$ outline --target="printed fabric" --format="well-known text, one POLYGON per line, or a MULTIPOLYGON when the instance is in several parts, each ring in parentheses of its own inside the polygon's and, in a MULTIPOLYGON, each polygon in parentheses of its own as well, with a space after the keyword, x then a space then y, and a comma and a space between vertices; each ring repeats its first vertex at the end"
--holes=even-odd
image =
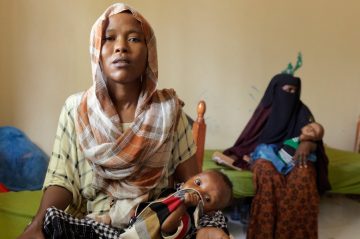
POLYGON ((320 198, 317 191, 316 180, 316 171, 313 163, 307 161, 307 170, 296 167, 287 175, 279 174, 270 161, 260 159, 255 161, 253 168, 253 182, 256 189, 256 193, 252 201, 251 214, 247 232, 247 239, 318 239, 318 219, 320 198))
POLYGON ((160 199, 150 203, 138 213, 129 228, 125 229, 125 232, 121 236, 121 238, 126 238, 130 239, 135 238, 142 238, 146 239, 155 238, 163 238, 174 239, 189 238, 196 233, 199 223, 199 219, 203 214, 203 203, 201 199, 196 207, 188 209, 188 213, 185 213, 181 219, 180 225, 177 231, 172 235, 163 236, 161 233, 161 226, 165 219, 183 203, 185 199, 185 193, 199 193, 192 189, 182 189, 164 198, 160 199))

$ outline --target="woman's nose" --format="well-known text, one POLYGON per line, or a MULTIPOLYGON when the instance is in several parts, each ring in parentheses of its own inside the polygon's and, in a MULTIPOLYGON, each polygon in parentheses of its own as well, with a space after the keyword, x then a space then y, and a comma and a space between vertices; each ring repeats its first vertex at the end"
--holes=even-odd
POLYGON ((114 48, 115 52, 127 52, 128 48, 127 41, 124 39, 120 38, 115 41, 115 46, 114 48))

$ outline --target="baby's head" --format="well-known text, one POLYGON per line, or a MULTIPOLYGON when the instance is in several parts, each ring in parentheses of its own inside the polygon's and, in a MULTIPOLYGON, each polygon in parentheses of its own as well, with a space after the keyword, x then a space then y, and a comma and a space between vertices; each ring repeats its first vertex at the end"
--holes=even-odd
POLYGON ((187 188, 191 188, 197 190, 201 195, 203 199, 204 203, 204 212, 207 213, 213 211, 219 210, 229 206, 233 196, 232 193, 232 189, 233 185, 229 179, 226 175, 217 170, 208 170, 200 173, 192 177, 183 184, 182 187, 183 189, 187 188))
POLYGON ((315 141, 320 140, 323 138, 324 134, 324 128, 319 124, 315 122, 313 122, 304 126, 301 130, 300 140, 313 140, 315 141))

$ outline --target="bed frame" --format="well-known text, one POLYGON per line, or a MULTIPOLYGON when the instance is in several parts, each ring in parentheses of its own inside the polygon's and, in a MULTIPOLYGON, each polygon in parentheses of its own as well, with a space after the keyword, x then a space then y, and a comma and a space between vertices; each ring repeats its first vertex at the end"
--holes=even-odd
POLYGON ((358 153, 360 153, 360 115, 357 122, 356 130, 355 139, 354 151, 358 153))
POLYGON ((197 147, 196 153, 195 155, 198 166, 198 167, 202 172, 202 168, 204 157, 205 140, 206 134, 206 126, 205 122, 204 115, 206 111, 206 106, 205 101, 201 100, 198 104, 197 109, 197 117, 195 121, 193 122, 192 131, 194 140, 197 147))

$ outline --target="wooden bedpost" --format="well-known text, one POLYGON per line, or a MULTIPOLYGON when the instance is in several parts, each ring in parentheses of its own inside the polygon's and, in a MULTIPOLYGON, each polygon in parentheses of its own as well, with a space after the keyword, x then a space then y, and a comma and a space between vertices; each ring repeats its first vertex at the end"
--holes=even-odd
POLYGON ((355 139, 355 143, 354 150, 356 153, 360 153, 360 115, 357 122, 357 125, 355 139))
POLYGON ((206 110, 206 106, 205 101, 201 100, 198 104, 197 111, 197 117, 195 121, 194 122, 192 130, 193 130, 193 134, 196 146, 197 146, 196 156, 196 160, 198 164, 199 170, 202 171, 203 160, 204 156, 205 139, 206 133, 206 126, 204 118, 204 115, 206 110))

